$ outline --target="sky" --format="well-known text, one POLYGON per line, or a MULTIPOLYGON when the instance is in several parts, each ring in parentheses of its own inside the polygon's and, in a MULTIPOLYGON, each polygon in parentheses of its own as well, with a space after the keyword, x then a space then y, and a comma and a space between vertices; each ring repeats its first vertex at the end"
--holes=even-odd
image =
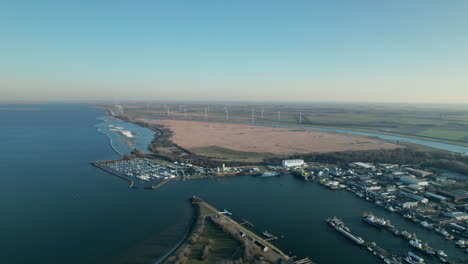
POLYGON ((50 101, 115 100, 192 100, 196 101, 219 100, 225 101, 366 102, 468 103, 468 1, 398 0, 387 1, 365 0, 320 1, 308 0, 240 0, 102 1, 0 0, 0 100, 50 101))

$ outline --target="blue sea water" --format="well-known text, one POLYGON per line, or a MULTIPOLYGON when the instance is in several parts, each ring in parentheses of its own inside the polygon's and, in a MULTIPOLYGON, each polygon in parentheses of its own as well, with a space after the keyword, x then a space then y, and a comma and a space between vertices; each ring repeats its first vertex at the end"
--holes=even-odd
POLYGON ((125 182, 88 164, 93 161, 120 158, 109 145, 107 136, 97 131, 96 125, 103 122, 95 118, 102 116, 103 112, 83 105, 65 104, 45 104, 41 105, 0 105, 0 211, 0 263, 128 263, 129 258, 135 263, 136 258, 144 263, 150 263, 174 244, 186 228, 191 211, 185 197, 163 191, 157 193, 148 191, 132 191, 125 182), (175 201, 174 205, 160 202, 168 199, 175 201), (155 247, 153 239, 159 239, 155 247), (154 245, 148 250, 148 244, 154 245))

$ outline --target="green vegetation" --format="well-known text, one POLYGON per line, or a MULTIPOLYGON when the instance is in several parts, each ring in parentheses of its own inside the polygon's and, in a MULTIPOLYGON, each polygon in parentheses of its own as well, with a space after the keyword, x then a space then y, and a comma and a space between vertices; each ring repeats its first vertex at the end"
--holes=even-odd
POLYGON ((208 147, 193 148, 192 152, 202 156, 211 157, 219 160, 223 160, 225 159, 231 161, 255 162, 262 162, 266 158, 273 157, 275 154, 267 153, 248 152, 238 151, 232 150, 216 146, 212 146, 208 147))
POLYGON ((457 140, 463 141, 467 141, 468 137, 468 131, 446 130, 448 129, 429 129, 418 133, 418 135, 430 137, 435 138, 439 138, 458 141, 457 140))
POLYGON ((242 244, 223 231, 210 220, 208 216, 214 213, 206 207, 196 205, 196 218, 191 231, 187 238, 178 248, 174 253, 163 262, 163 264, 177 263, 181 264, 183 263, 192 264, 205 263, 203 264, 219 263, 224 260, 235 260, 243 257, 243 252, 242 244))

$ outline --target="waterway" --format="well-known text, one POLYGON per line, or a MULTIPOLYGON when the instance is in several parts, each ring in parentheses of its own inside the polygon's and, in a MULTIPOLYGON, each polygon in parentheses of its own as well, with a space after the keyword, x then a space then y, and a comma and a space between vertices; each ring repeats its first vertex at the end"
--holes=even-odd
POLYGON ((259 178, 250 176, 171 182, 157 190, 129 189, 127 182, 90 165, 90 161, 114 159, 119 157, 109 143, 109 138, 96 129, 104 112, 81 105, 67 104, 47 104, 43 105, 0 105, 0 118, 2 126, 0 130, 0 168, 2 179, 0 187, 0 263, 104 263, 152 263, 176 244, 186 231, 193 211, 187 199, 193 195, 199 196, 220 209, 225 208, 232 212, 235 219, 245 218, 255 224, 254 230, 269 232, 280 237, 275 243, 286 252, 302 257, 308 256, 318 263, 347 263, 351 264, 380 263, 372 254, 355 246, 326 225, 325 218, 335 215, 343 219, 354 233, 370 241, 374 241, 392 253, 401 254, 410 250, 407 242, 383 230, 379 230, 362 222, 360 216, 365 211, 389 218, 397 228, 414 232, 435 247, 445 250, 453 259, 460 258, 468 259, 454 244, 405 220, 401 217, 360 199, 345 191, 331 191, 316 183, 300 181, 290 176, 265 178, 259 178))

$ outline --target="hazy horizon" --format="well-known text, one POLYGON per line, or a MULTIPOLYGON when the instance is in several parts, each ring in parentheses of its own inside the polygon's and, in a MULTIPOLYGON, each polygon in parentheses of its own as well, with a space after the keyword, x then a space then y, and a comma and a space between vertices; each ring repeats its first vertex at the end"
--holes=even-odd
POLYGON ((164 3, 145 1, 137 3, 109 1, 81 1, 75 2, 51 1, 8 1, 0 3, 0 28, 4 38, 0 44, 0 79, 1 101, 67 101, 80 102, 92 100, 187 101, 222 101, 358 103, 362 102, 460 104, 468 103, 468 65, 468 1, 442 2, 438 1, 410 2, 401 0, 385 2, 367 0, 314 2, 310 1, 239 1, 231 2, 209 1, 173 1, 164 3))

